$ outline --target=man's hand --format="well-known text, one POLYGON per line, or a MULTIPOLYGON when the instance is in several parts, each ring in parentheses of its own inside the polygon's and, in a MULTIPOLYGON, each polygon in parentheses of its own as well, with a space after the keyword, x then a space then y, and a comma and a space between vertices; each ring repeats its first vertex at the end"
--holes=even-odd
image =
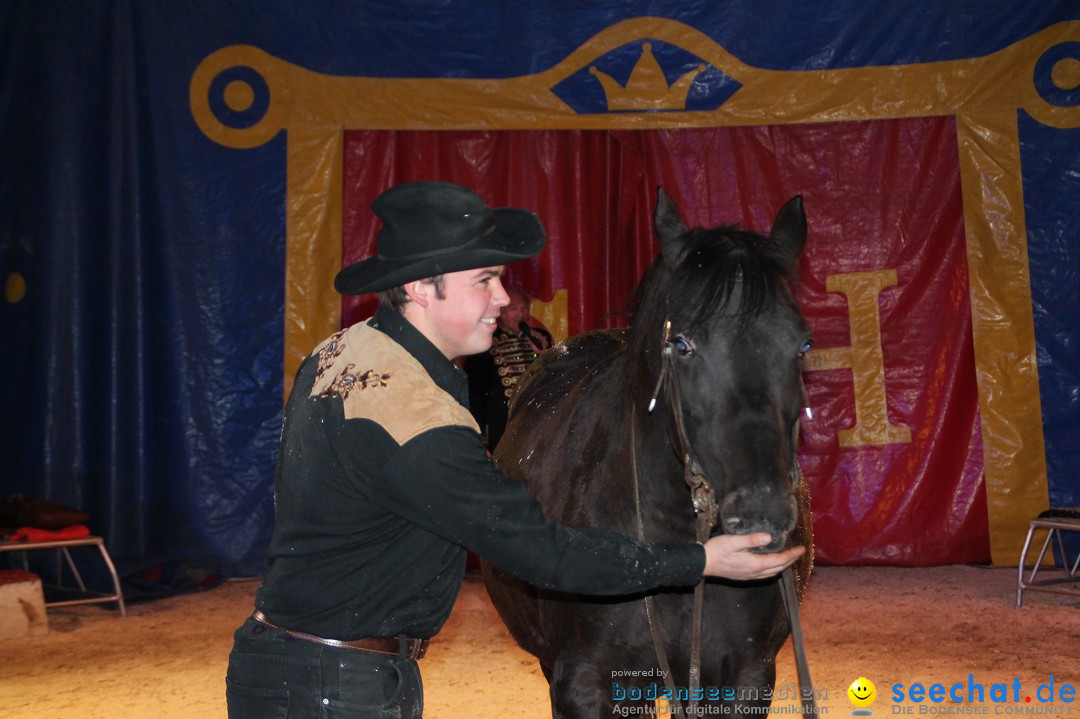
POLYGON ((769 545, 773 538, 767 533, 755 533, 747 535, 728 535, 724 534, 712 537, 705 542, 706 560, 704 575, 742 581, 768 578, 776 575, 794 562, 805 552, 805 547, 799 546, 779 553, 759 554, 746 551, 752 548, 769 545))

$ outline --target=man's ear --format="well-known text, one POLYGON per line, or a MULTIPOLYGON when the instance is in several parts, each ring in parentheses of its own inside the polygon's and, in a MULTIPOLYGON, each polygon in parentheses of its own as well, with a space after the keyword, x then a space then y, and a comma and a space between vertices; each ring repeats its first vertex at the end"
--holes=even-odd
POLYGON ((403 285, 404 290, 412 302, 423 308, 427 308, 434 295, 434 284, 423 280, 417 280, 403 285))

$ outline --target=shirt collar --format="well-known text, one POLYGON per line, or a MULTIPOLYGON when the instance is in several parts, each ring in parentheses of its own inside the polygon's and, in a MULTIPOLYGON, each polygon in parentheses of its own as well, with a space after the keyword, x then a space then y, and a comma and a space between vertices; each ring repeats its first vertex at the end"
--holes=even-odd
POLYGON ((436 385, 448 393, 463 406, 468 407, 468 381, 467 376, 457 363, 448 359, 418 330, 399 313, 391 308, 380 305, 373 316, 368 322, 370 326, 383 332, 409 352, 425 369, 436 385))

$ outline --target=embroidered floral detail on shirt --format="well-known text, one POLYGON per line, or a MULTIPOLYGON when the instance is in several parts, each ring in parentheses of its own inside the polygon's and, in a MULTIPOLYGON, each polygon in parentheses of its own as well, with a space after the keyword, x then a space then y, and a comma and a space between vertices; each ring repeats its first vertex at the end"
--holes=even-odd
POLYGON ((366 389, 369 387, 379 386, 384 387, 388 386, 387 380, 391 379, 392 373, 385 373, 381 374, 373 370, 368 370, 360 376, 361 388, 366 389))
POLYGON ((333 360, 343 352, 345 346, 342 341, 342 337, 346 330, 341 330, 330 337, 324 346, 320 349, 319 354, 318 364, 316 372, 316 381, 318 381, 323 375, 333 364, 333 360))
POLYGON ((355 364, 349 363, 329 384, 318 396, 323 397, 340 396, 343 400, 347 399, 350 393, 354 390, 362 391, 371 387, 387 387, 392 374, 387 372, 382 374, 370 369, 358 375, 354 370, 355 364))
POLYGON ((319 374, 312 383, 308 397, 313 400, 341 398, 343 419, 369 419, 382 426, 400 446, 429 429, 446 426, 461 426, 480 432, 471 413, 446 391, 436 385, 422 364, 401 345, 383 332, 367 323, 358 323, 328 338, 315 349, 306 364, 312 375, 319 374), (410 409, 422 405, 423 413, 410 409))

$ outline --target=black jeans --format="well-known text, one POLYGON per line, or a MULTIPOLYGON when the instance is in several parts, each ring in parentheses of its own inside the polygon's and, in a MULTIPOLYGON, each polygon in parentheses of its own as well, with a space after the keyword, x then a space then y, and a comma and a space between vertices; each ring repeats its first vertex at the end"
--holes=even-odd
POLYGON ((283 630, 269 628, 249 618, 235 633, 226 681, 229 719, 419 719, 422 715, 422 686, 417 662, 407 656, 391 656, 350 649, 341 649, 287 636, 283 630))

